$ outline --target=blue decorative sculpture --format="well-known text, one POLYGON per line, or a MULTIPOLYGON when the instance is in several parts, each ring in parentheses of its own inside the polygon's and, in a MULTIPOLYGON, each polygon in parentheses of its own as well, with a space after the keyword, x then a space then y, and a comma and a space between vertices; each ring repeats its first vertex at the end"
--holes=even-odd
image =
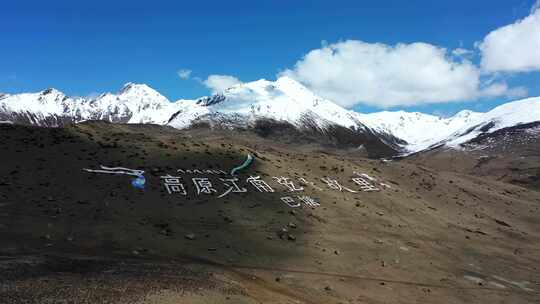
POLYGON ((232 169, 230 173, 231 175, 235 175, 236 172, 244 169, 248 167, 252 164, 254 158, 253 158, 251 154, 248 154, 248 155, 246 159, 243 164, 239 166, 232 169))

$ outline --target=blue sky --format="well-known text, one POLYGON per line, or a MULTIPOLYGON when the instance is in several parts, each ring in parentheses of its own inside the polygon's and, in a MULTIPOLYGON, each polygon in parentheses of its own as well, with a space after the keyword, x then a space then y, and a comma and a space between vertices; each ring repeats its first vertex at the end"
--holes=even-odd
MULTIPOLYGON (((293 68, 310 51, 348 40, 362 41, 369 44, 380 43, 390 46, 420 42, 449 50, 460 48, 474 51, 468 58, 475 67, 480 65, 481 55, 475 48, 475 42, 482 41, 490 32, 528 16, 535 1, 469 1, 288 1, 110 1, 29 1, 20 0, 3 2, 0 14, 0 91, 10 93, 37 91, 52 86, 70 95, 89 95, 106 91, 116 92, 126 82, 146 83, 172 100, 197 97, 209 94, 209 88, 196 79, 204 80, 210 75, 231 75, 243 81, 250 81, 262 78, 274 80, 279 72, 293 68), (193 71, 188 79, 182 79, 176 74, 181 68, 193 71)), ((517 97, 501 95, 461 100, 410 102, 380 105, 375 101, 369 102, 355 101, 356 94, 346 106, 364 112, 376 111, 381 108, 413 110, 448 115, 464 108, 482 111, 517 97)), ((522 70, 482 73, 482 82, 492 78, 511 87, 527 88, 527 96, 540 96, 540 73, 535 67, 522 70)), ((316 87, 319 80, 295 70, 293 75, 316 87)), ((338 92, 330 96, 342 96, 338 92)))

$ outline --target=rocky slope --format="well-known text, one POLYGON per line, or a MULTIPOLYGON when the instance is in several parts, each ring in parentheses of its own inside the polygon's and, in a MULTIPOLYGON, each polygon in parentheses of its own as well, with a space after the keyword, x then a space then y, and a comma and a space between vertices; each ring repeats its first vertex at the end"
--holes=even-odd
POLYGON ((489 133, 484 133, 454 148, 444 145, 409 156, 409 160, 426 165, 439 170, 458 172, 511 183, 537 190, 540 190, 540 122, 533 122, 500 129, 489 133))

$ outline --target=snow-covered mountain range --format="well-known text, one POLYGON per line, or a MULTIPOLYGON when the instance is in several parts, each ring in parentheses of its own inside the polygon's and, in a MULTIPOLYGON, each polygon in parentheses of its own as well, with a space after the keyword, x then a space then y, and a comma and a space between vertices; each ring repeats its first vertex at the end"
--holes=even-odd
POLYGON ((483 114, 466 110, 464 110, 451 117, 445 118, 418 112, 410 112, 400 111, 390 112, 386 111, 368 114, 361 114, 361 119, 364 123, 377 131, 390 134, 407 142, 406 149, 412 152, 420 151, 446 139, 456 131, 470 124, 483 114))
POLYGON ((447 118, 416 112, 412 113, 403 111, 363 114, 343 108, 331 101, 318 96, 296 81, 287 77, 282 77, 274 81, 261 80, 236 85, 218 94, 193 100, 180 100, 172 102, 147 85, 128 83, 116 94, 106 93, 94 98, 70 97, 54 89, 48 89, 38 93, 8 94, 0 94, 0 121, 31 125, 53 127, 90 120, 103 120, 119 123, 150 123, 166 125, 181 129, 188 128, 196 124, 206 123, 213 127, 226 128, 248 128, 261 120, 270 120, 290 124, 297 128, 325 133, 338 127, 358 135, 376 137, 391 147, 400 147, 402 153, 415 152, 443 144, 447 146, 456 148, 482 134, 522 124, 540 121, 540 97, 524 99, 502 105, 486 113, 462 111, 451 117, 447 118))
POLYGON ((55 89, 49 89, 36 93, 27 93, 12 95, 0 95, 0 120, 11 121, 19 123, 43 126, 59 126, 68 122, 79 122, 87 120, 105 120, 113 122, 132 123, 154 123, 161 124, 165 123, 175 109, 175 103, 170 103, 168 99, 146 85, 127 83, 117 94, 105 93, 95 98, 70 97, 55 89))
POLYGON ((261 118, 287 122, 299 127, 304 126, 308 121, 314 123, 319 129, 324 129, 330 125, 337 125, 348 128, 365 129, 364 125, 359 119, 358 113, 344 109, 331 101, 318 97, 301 84, 287 77, 282 77, 274 82, 261 80, 234 86, 217 95, 206 97, 190 102, 181 103, 181 108, 174 115, 168 124, 177 128, 184 128, 190 126, 194 121, 207 120, 213 124, 220 123, 226 123, 232 126, 239 125, 248 125, 261 118))

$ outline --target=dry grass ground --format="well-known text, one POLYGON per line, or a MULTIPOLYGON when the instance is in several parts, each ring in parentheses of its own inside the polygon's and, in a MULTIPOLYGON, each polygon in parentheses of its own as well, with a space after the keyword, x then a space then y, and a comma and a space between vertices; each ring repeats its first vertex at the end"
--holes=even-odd
MULTIPOLYGON (((312 145, 290 145, 267 140, 250 133, 212 132, 203 129, 182 131, 155 126, 117 125, 102 123, 87 123, 60 129, 44 129, 1 125, 0 168, 0 302, 17 303, 532 303, 540 301, 540 192, 514 185, 461 173, 437 170, 407 161, 381 162, 312 145), (220 199, 215 195, 195 195, 190 179, 185 179, 189 193, 187 197, 167 194, 159 177, 181 168, 204 168, 229 170, 243 161, 248 152, 257 156, 253 166, 238 176, 242 182, 250 175, 259 175, 275 189, 275 193, 260 193, 244 182, 250 193, 233 193, 220 199), (303 193, 318 199, 322 205, 316 208, 290 208, 279 199, 289 194, 286 188, 272 182, 272 176, 304 177, 322 190, 307 184, 303 193), (319 177, 336 176, 343 185, 358 190, 358 186, 351 182, 355 171, 366 173, 391 186, 376 192, 333 191, 320 181, 319 177), (97 168, 100 164, 146 170, 147 185, 144 191, 131 187, 129 177, 84 172, 81 168, 97 168)), ((225 190, 216 177, 209 175, 220 193, 225 190)))

